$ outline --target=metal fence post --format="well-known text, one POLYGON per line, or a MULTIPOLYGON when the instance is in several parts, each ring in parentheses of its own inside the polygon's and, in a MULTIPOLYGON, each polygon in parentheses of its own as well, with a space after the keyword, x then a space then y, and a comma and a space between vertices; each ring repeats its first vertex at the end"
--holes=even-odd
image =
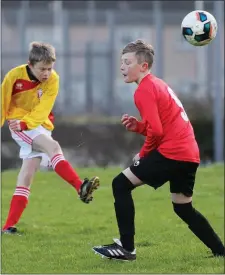
POLYGON ((23 1, 25 0, 21 1, 21 7, 18 13, 17 12, 18 18, 18 29, 20 41, 20 53, 21 51, 20 58, 20 62, 21 64, 24 63, 24 56, 26 52, 28 45, 26 45, 26 26, 28 22, 27 18, 27 14, 29 7, 29 1, 23 1))
POLYGON ((64 61, 63 63, 64 79, 64 83, 63 89, 65 94, 65 98, 64 102, 65 106, 64 111, 66 113, 70 113, 72 103, 71 98, 71 93, 73 93, 73 92, 70 85, 71 81, 70 82, 71 76, 70 77, 71 71, 71 59, 69 55, 70 48, 69 47, 70 43, 69 34, 69 17, 68 10, 64 10, 63 15, 62 13, 63 19, 63 33, 62 35, 63 39, 62 44, 63 48, 62 57, 64 61))
POLYGON ((115 97, 114 92, 115 92, 114 88, 115 78, 115 63, 116 59, 115 52, 115 15, 113 11, 107 11, 107 23, 109 32, 108 47, 109 51, 108 60, 109 64, 108 68, 108 72, 109 78, 108 76, 109 85, 108 83, 107 102, 107 108, 108 112, 107 113, 109 116, 114 114, 113 113, 115 105, 115 101, 114 103, 115 97))
POLYGON ((156 39, 154 48, 156 53, 157 58, 156 59, 155 69, 155 73, 158 77, 163 78, 163 65, 164 67, 163 58, 164 60, 163 55, 164 51, 163 46, 164 42, 163 41, 163 32, 164 26, 162 10, 162 2, 160 1, 153 1, 153 10, 155 26, 155 31, 156 35, 155 39, 156 39))
POLYGON ((224 77, 222 62, 221 57, 221 36, 223 20, 223 1, 216 1, 212 4, 214 4, 214 15, 217 20, 218 25, 218 29, 217 36, 210 46, 214 47, 213 70, 213 93, 214 91, 213 98, 214 128, 214 158, 215 162, 220 162, 224 161, 224 102, 223 97, 224 97, 222 85, 222 80, 224 77))
POLYGON ((64 62, 63 57, 62 55, 64 51, 63 46, 63 29, 64 31, 63 25, 64 27, 63 19, 63 15, 64 11, 62 7, 62 1, 54 1, 52 2, 53 14, 53 42, 56 49, 57 58, 56 67, 58 72, 60 76, 60 92, 57 98, 57 102, 59 107, 60 113, 63 113, 65 108, 65 94, 64 87, 65 83, 64 62))
POLYGON ((86 102, 86 112, 87 114, 91 114, 93 111, 93 87, 92 82, 93 84, 92 73, 93 68, 92 63, 93 65, 92 58, 92 47, 91 42, 87 42, 86 44, 85 63, 85 72, 86 72, 85 76, 85 80, 86 102))
MULTIPOLYGON (((207 47, 195 47, 195 57, 196 71, 196 75, 198 91, 197 90, 199 98, 200 97, 205 96, 206 88, 206 82, 207 84, 206 77, 206 70, 201 68, 206 68, 206 53, 207 47)), ((204 10, 204 1, 195 1, 194 6, 196 11, 197 10, 204 10)))

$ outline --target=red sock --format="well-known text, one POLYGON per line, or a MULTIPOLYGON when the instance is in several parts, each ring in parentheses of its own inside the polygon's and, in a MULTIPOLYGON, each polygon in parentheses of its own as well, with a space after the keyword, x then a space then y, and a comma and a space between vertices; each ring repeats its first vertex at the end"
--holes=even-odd
POLYGON ((78 175, 68 161, 66 160, 62 154, 56 154, 51 160, 52 166, 56 173, 62 178, 70 184, 79 192, 80 188, 80 187, 82 184, 82 182, 78 175))
POLYGON ((17 186, 11 201, 10 208, 7 220, 4 226, 3 225, 3 230, 13 226, 17 224, 28 202, 28 199, 30 192, 29 188, 17 186))

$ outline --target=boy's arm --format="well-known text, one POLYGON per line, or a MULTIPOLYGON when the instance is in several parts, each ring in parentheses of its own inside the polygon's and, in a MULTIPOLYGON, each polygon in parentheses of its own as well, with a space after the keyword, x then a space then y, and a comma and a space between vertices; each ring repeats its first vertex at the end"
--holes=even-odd
POLYGON ((141 157, 144 157, 146 155, 151 151, 155 149, 157 149, 158 145, 157 143, 157 139, 156 137, 147 135, 144 143, 139 153, 140 158, 141 157))
POLYGON ((136 132, 144 136, 147 136, 147 133, 146 122, 142 121, 138 121, 137 126, 136 132))
POLYGON ((145 90, 140 93, 137 96, 136 100, 136 104, 143 119, 148 122, 149 126, 151 127, 146 131, 153 136, 158 137, 162 137, 163 133, 163 130, 161 122, 158 111, 157 100, 156 95, 154 91, 146 90, 145 90))
POLYGON ((22 125, 23 123, 23 130, 25 130, 24 128, 29 129, 33 129, 44 123, 48 117, 50 113, 53 108, 58 92, 59 86, 59 80, 58 78, 54 78, 50 84, 49 82, 49 86, 43 91, 43 94, 40 99, 40 103, 29 113, 24 116, 21 120, 22 125))
POLYGON ((8 73, 5 77, 1 86, 1 127, 3 126, 8 112, 11 100, 12 93, 14 81, 14 78, 9 74, 8 73))
POLYGON ((158 147, 159 142, 163 135, 163 130, 161 122, 158 111, 158 108, 156 94, 154 91, 146 90, 141 91, 143 92, 137 94, 136 101, 136 105, 144 121, 146 121, 147 126, 145 128, 146 134, 146 138, 144 144, 141 149, 139 154, 141 158, 154 149, 158 147))

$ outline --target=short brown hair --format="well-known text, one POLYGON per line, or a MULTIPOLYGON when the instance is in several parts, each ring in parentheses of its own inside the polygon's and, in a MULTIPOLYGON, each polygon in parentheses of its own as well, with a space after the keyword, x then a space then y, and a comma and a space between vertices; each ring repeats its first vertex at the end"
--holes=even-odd
POLYGON ((151 68, 153 63, 154 51, 152 45, 148 44, 142 40, 138 40, 129 43, 123 48, 122 53, 123 54, 131 52, 134 52, 137 58, 138 62, 139 63, 143 62, 147 62, 148 63, 148 67, 151 68))
POLYGON ((29 62, 33 65, 38 62, 40 62, 42 61, 47 64, 51 63, 56 61, 55 48, 51 45, 46 43, 40 42, 32 42, 31 44, 30 42, 29 58, 29 62))

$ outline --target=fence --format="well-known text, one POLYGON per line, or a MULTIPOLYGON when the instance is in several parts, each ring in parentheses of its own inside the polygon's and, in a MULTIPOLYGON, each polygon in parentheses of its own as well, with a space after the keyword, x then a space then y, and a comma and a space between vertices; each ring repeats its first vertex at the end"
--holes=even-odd
MULTIPOLYGON (((62 9, 59 2, 47 9, 30 9, 27 0, 19 10, 11 9, 3 9, 2 14, 2 76, 13 66, 26 62, 27 56, 28 44, 34 40, 46 41, 55 45, 57 52, 57 57, 56 69, 61 77, 61 84, 60 95, 57 102, 58 110, 62 115, 91 113, 113 115, 125 109, 132 112, 133 106, 131 93, 135 89, 135 85, 128 85, 124 84, 119 72, 120 62, 120 52, 123 46, 128 42, 141 37, 154 45, 156 53, 156 58, 153 72, 162 77, 179 93, 191 93, 200 97, 206 93, 210 93, 213 73, 212 63, 214 46, 200 49, 204 52, 203 59, 199 65, 198 50, 190 45, 181 37, 180 26, 182 19, 190 10, 183 10, 172 12, 168 11, 161 12, 157 10, 137 11, 131 11, 127 14, 122 11, 78 10, 70 10, 62 9), (204 74, 199 75, 199 66, 205 66, 204 74)), ((224 67, 217 71, 223 80, 224 67)), ((221 47, 221 55, 224 55, 224 47, 221 47)))
MULTIPOLYGON (((142 9, 142 5, 147 4, 140 0, 136 6, 128 11, 123 6, 125 1, 121 1, 120 9, 109 9, 105 2, 105 9, 96 8, 93 1, 88 1, 85 9, 78 9, 68 2, 67 8, 63 1, 20 1, 16 1, 18 8, 2 7, 2 77, 10 69, 15 66, 26 62, 27 58, 28 45, 31 41, 36 40, 52 43, 57 51, 56 69, 61 78, 60 90, 55 109, 59 116, 96 115, 110 116, 119 115, 125 112, 136 114, 132 95, 136 86, 132 84, 124 84, 120 74, 120 52, 125 44, 138 38, 142 38, 154 45, 156 56, 153 71, 156 75, 165 79, 177 93, 196 100, 209 96, 214 97, 214 108, 217 112, 214 115, 216 129, 215 146, 222 143, 223 130, 222 121, 223 105, 222 101, 224 84, 224 58, 224 40, 223 3, 219 1, 208 1, 204 3, 208 11, 214 14, 218 22, 218 39, 208 46, 199 49, 188 44, 181 35, 180 26, 183 17, 189 12, 195 8, 194 1, 183 1, 181 5, 174 1, 170 1, 165 5, 160 1, 149 1, 151 8, 142 9)), ((217 148, 218 155, 221 150, 217 148)))

